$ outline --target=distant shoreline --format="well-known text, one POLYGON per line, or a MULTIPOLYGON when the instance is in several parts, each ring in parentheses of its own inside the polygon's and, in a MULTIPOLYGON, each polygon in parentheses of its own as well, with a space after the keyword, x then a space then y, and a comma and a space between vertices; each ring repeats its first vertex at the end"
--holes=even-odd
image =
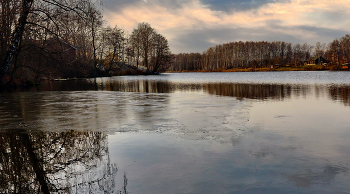
POLYGON ((258 72, 277 71, 349 71, 349 68, 337 70, 332 67, 333 66, 315 65, 304 65, 306 66, 292 67, 286 67, 270 68, 266 67, 260 68, 251 68, 253 67, 247 68, 239 68, 225 69, 221 68, 212 70, 200 70, 186 71, 188 70, 180 71, 165 71, 165 73, 179 73, 184 72, 182 73, 189 72, 258 72))

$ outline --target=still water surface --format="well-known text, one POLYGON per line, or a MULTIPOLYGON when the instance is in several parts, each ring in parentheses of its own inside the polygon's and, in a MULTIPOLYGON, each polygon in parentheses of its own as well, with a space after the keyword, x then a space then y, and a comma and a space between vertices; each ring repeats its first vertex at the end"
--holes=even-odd
POLYGON ((134 76, 48 82, 41 86, 29 90, 0 93, 0 193, 33 193, 39 190, 43 193, 214 193, 350 193, 350 141, 350 74, 346 72, 255 72, 251 73, 197 73, 163 74, 159 76, 134 76))

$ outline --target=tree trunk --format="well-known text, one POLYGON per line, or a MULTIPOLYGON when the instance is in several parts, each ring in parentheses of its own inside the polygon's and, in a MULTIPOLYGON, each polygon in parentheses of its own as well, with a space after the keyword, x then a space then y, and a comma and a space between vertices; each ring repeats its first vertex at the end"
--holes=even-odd
POLYGON ((94 69, 94 73, 93 77, 96 78, 97 74, 97 61, 96 52, 95 37, 95 29, 94 27, 95 23, 95 19, 93 15, 92 18, 93 16, 92 21, 92 39, 93 55, 93 61, 94 69))
POLYGON ((114 47, 114 48, 111 60, 110 61, 109 68, 109 72, 111 72, 112 68, 112 67, 116 53, 116 47, 114 47))
POLYGON ((27 19, 29 12, 34 0, 22 0, 22 7, 19 20, 17 25, 12 35, 12 38, 10 46, 7 51, 6 57, 5 58, 1 65, 0 76, 0 82, 2 82, 2 80, 5 74, 6 74, 12 63, 14 58, 19 51, 19 44, 22 38, 23 32, 24 32, 24 28, 27 22, 27 19))
POLYGON ((46 175, 43 169, 43 166, 40 160, 37 156, 37 155, 34 151, 34 146, 31 140, 30 139, 29 134, 25 133, 24 133, 20 135, 21 140, 24 146, 26 147, 29 159, 32 164, 33 169, 36 175, 36 177, 40 184, 41 192, 45 194, 49 194, 50 193, 48 184, 46 179, 46 175))

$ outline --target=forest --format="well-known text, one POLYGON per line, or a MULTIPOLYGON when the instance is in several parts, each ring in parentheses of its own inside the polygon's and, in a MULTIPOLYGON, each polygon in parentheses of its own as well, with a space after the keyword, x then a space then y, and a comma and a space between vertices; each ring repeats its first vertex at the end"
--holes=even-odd
POLYGON ((219 71, 237 68, 249 68, 253 69, 258 68, 271 68, 271 66, 277 65, 284 67, 299 67, 304 65, 309 60, 314 60, 321 57, 324 59, 324 69, 337 70, 341 70, 348 62, 350 54, 350 36, 349 34, 339 39, 336 39, 329 43, 329 44, 317 42, 315 46, 306 43, 302 44, 294 44, 282 41, 272 41, 274 42, 260 41, 257 42, 249 41, 244 42, 240 41, 217 45, 209 48, 202 53, 181 53, 176 55, 173 63, 169 70, 172 71, 219 71))
POLYGON ((170 65, 171 54, 167 39, 159 33, 147 23, 139 23, 130 34, 117 26, 113 27, 106 26, 101 9, 103 0, 64 0, 60 1, 54 0, 0 0, 0 75, 1 85, 16 85, 31 84, 44 79, 71 78, 81 78, 101 76, 109 76, 130 69, 136 71, 133 73, 150 73, 159 71, 170 65), (139 65, 143 67, 144 72, 138 72, 139 65))

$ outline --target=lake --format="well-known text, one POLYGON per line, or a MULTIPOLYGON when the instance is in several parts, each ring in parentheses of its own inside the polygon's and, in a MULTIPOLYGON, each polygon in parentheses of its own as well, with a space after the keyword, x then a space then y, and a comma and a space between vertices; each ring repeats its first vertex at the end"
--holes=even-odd
POLYGON ((1 91, 0 96, 0 193, 93 193, 291 193, 350 193, 350 118, 350 72, 321 72, 245 72, 223 73, 173 73, 156 76, 127 76, 81 80, 46 81, 43 85, 15 91, 1 91))

